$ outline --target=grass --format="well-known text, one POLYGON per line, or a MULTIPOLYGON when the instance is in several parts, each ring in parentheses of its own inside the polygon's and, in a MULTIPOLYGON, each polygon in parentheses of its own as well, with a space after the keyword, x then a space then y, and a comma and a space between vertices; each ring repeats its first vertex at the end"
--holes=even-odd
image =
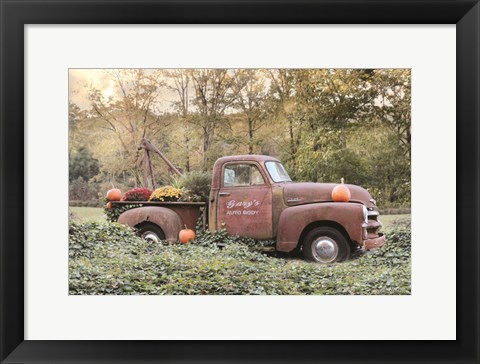
POLYGON ((363 254, 359 252, 347 262, 328 265, 321 265, 304 261, 300 257, 263 253, 257 250, 257 243, 251 239, 227 237, 225 231, 199 235, 193 244, 154 244, 136 237, 131 229, 115 223, 80 223, 72 222, 69 227, 69 295, 76 295, 175 295, 179 294, 196 295, 389 295, 410 295, 411 270, 410 261, 410 229, 408 225, 388 230, 389 244, 382 248, 363 254))
POLYGON ((106 217, 104 213, 102 208, 88 207, 69 207, 69 211, 73 216, 79 220, 86 222, 106 222, 106 217))
POLYGON ((401 215, 380 215, 380 220, 383 225, 383 229, 388 229, 393 227, 400 221, 406 221, 410 222, 411 220, 411 215, 409 214, 403 214, 401 215))
POLYGON ((132 229, 107 221, 101 208, 75 207, 69 210, 73 214, 69 228, 69 295, 123 295, 127 294, 168 295, 184 294, 193 295, 250 295, 254 294, 287 295, 410 295, 410 215, 383 215, 381 219, 384 226, 382 230, 387 234, 388 244, 383 248, 366 253, 356 252, 349 261, 330 265, 321 265, 304 261, 299 254, 275 253, 270 242, 257 242, 247 238, 229 238, 225 231, 212 234, 208 232, 199 235, 194 243, 185 245, 175 244, 153 244, 135 236, 132 229))

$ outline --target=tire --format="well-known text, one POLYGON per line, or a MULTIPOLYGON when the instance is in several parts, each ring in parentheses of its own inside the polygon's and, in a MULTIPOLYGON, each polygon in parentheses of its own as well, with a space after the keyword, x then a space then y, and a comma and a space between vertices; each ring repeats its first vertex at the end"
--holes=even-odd
POLYGON ((136 226, 137 230, 137 235, 146 240, 150 241, 154 243, 159 243, 163 240, 165 240, 165 235, 162 229, 157 225, 153 223, 148 222, 144 222, 136 226))
POLYGON ((336 229, 329 227, 318 227, 309 232, 305 238, 302 247, 303 254, 305 259, 311 261, 323 264, 327 264, 337 262, 341 262, 346 260, 350 257, 351 247, 344 235, 336 229))

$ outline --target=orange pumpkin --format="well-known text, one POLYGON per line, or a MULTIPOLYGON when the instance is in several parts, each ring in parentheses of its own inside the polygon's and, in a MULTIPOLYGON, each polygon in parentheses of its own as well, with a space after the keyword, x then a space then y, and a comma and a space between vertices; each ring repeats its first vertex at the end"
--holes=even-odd
POLYGON ((120 201, 122 197, 121 191, 118 189, 112 189, 107 192, 107 199, 110 201, 120 201))
POLYGON ((112 203, 110 202, 108 202, 106 206, 108 209, 112 208, 112 203))
POLYGON ((341 178, 341 184, 336 186, 335 187, 332 191, 332 200, 335 202, 349 202, 351 198, 351 194, 349 188, 344 184, 344 180, 345 179, 341 178))
POLYGON ((195 239, 195 233, 193 230, 189 229, 188 230, 186 225, 185 224, 185 229, 182 229, 179 233, 179 241, 183 244, 185 244, 195 239))

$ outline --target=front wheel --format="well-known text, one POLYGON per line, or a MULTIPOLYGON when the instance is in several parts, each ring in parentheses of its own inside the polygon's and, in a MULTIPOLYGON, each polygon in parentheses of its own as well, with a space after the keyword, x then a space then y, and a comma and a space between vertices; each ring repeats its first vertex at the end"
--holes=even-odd
POLYGON ((157 225, 149 222, 145 222, 140 224, 136 226, 137 230, 137 235, 146 240, 150 241, 154 243, 159 243, 163 240, 165 240, 165 236, 164 233, 161 228, 157 225))
POLYGON ((325 264, 336 262, 340 262, 348 259, 350 255, 350 246, 344 235, 334 228, 328 227, 318 227, 309 232, 303 242, 302 249, 305 259, 307 260, 325 264))

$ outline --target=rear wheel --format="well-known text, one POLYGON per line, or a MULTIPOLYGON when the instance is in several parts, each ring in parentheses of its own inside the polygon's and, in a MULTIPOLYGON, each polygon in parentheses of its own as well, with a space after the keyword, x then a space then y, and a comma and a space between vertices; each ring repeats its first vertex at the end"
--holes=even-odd
POLYGON ((150 241, 154 243, 159 243, 163 240, 165 240, 165 236, 164 233, 161 228, 157 225, 153 223, 147 222, 140 224, 136 226, 137 230, 137 235, 146 240, 150 241))
POLYGON ((351 249, 346 238, 342 233, 335 229, 330 227, 318 227, 309 232, 304 240, 302 247, 303 254, 306 260, 312 261, 324 264, 343 261, 349 258, 351 249))

